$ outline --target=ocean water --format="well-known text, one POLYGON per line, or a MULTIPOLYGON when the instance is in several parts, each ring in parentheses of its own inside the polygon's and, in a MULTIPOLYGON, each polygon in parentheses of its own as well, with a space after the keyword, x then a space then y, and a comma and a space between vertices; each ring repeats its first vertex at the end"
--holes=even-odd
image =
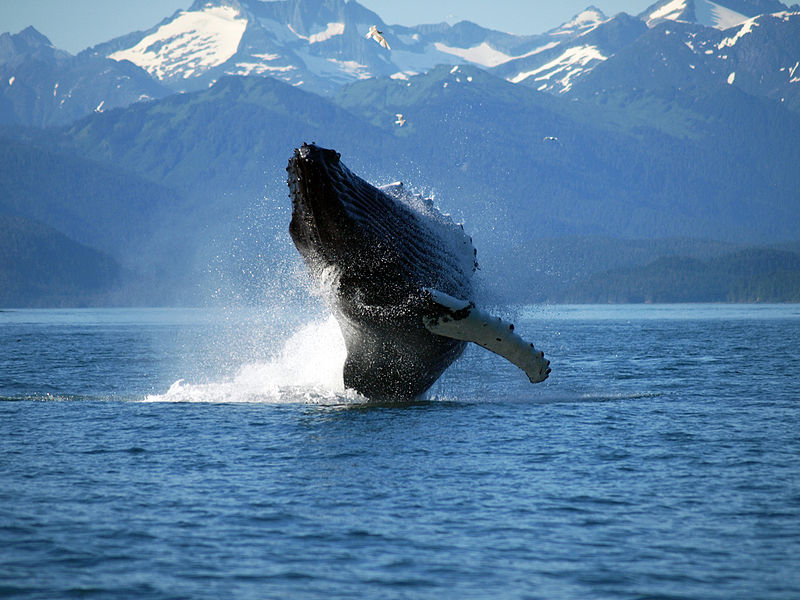
POLYGON ((800 599, 800 305, 522 307, 503 311, 553 362, 549 381, 532 386, 521 372, 480 348, 471 348, 420 401, 403 405, 372 405, 342 387, 340 370, 345 351, 335 323, 323 315, 282 315, 259 310, 16 310, 0 312, 0 598, 245 598, 800 599))

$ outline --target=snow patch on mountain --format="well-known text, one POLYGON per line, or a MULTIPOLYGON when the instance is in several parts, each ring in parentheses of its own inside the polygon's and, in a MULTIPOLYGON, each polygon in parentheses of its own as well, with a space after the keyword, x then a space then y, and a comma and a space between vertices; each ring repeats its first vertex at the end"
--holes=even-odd
POLYGON ((265 64, 262 62, 257 63, 241 62, 235 62, 236 69, 228 71, 227 74, 234 75, 241 75, 245 76, 252 75, 261 75, 281 73, 286 73, 297 69, 292 65, 286 65, 274 66, 265 64))
POLYGON ((161 26, 153 33, 144 37, 133 47, 112 53, 108 57, 117 61, 128 60, 144 69, 160 80, 176 76, 187 78, 202 74, 205 70, 220 65, 230 59, 236 52, 247 25, 247 20, 241 16, 240 12, 231 6, 208 6, 199 11, 183 11, 173 20, 161 26))
POLYGON ((701 24, 723 30, 739 25, 748 20, 747 16, 709 0, 696 0, 695 7, 696 21, 701 24))
POLYGON ((724 38, 716 47, 720 50, 726 47, 732 47, 744 36, 753 31, 753 28, 758 26, 757 21, 758 17, 746 20, 733 36, 724 38))
POLYGON ((795 83, 800 82, 800 77, 795 78, 795 72, 800 65, 800 61, 797 61, 794 66, 789 69, 789 73, 790 83, 795 83))
POLYGON ((493 67, 514 60, 524 58, 535 55, 558 46, 562 42, 556 41, 551 41, 530 51, 518 56, 510 56, 493 48, 484 42, 478 46, 467 48, 461 48, 448 46, 439 42, 434 43, 435 49, 440 52, 457 56, 468 62, 487 67, 493 67))
POLYGON ((353 60, 340 60, 332 58, 326 59, 335 66, 338 71, 343 72, 356 79, 367 79, 373 76, 366 65, 357 62, 353 60))
POLYGON ((354 80, 367 79, 374 76, 367 65, 358 62, 354 60, 338 59, 330 57, 316 55, 301 49, 298 53, 308 70, 315 75, 322 77, 341 84, 352 82, 354 80))
POLYGON ((467 61, 484 66, 490 67, 505 63, 513 58, 493 48, 484 42, 477 46, 469 48, 461 48, 449 46, 437 41, 434 45, 437 51, 457 56, 467 61))
POLYGON ((569 35, 577 33, 580 30, 585 30, 580 33, 586 33, 607 20, 606 16, 600 11, 594 7, 590 7, 578 14, 569 21, 563 24, 556 29, 550 32, 551 35, 569 35))
POLYGON ((333 22, 331 23, 327 23, 325 30, 308 36, 305 36, 295 31, 289 23, 288 27, 298 38, 306 40, 311 44, 322 42, 332 38, 332 37, 343 34, 345 29, 345 23, 333 22))
POLYGON ((281 55, 273 53, 253 53, 248 55, 258 61, 253 63, 245 60, 235 62, 235 69, 230 69, 226 70, 226 74, 247 76, 252 75, 270 75, 274 76, 282 73, 286 73, 296 70, 296 66, 289 64, 266 64, 282 59, 281 55))
POLYGON ((607 60, 607 57, 600 53, 597 47, 592 45, 584 45, 569 48, 553 60, 533 70, 520 73, 508 79, 513 83, 518 83, 533 76, 534 81, 544 81, 538 89, 542 90, 559 86, 558 92, 562 93, 568 91, 572 85, 572 79, 597 62, 607 60))
POLYGON ((695 22, 710 27, 722 30, 737 26, 746 21, 749 17, 723 5, 709 0, 672 0, 658 4, 651 12, 641 16, 650 28, 664 21, 695 22))
POLYGON ((686 8, 686 0, 672 0, 656 9, 647 16, 646 20, 647 26, 652 26, 663 20, 677 20, 682 14, 686 8))

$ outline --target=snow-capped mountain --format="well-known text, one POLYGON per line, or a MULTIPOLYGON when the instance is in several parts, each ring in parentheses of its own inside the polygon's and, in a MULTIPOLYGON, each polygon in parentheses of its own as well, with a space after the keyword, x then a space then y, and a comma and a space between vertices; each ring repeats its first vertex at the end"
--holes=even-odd
POLYGON ((639 89, 651 87, 682 87, 718 81, 736 86, 752 95, 774 98, 792 109, 800 109, 800 67, 795 66, 800 57, 800 7, 794 5, 790 11, 778 0, 720 0, 717 4, 706 0, 662 0, 637 17, 623 13, 607 20, 600 11, 590 8, 572 21, 586 23, 587 27, 559 42, 554 40, 527 56, 508 61, 493 68, 494 73, 512 81, 550 93, 585 96, 599 95, 609 89, 639 89), (774 9, 780 12, 762 13, 774 9), (596 75, 592 72, 601 65, 596 75))
POLYGON ((224 75, 269 75, 309 90, 326 93, 345 83, 377 76, 387 76, 402 79, 428 70, 439 64, 471 63, 486 69, 512 64, 501 72, 510 79, 518 81, 547 72, 558 92, 568 87, 569 77, 605 58, 616 47, 613 42, 597 48, 592 37, 569 45, 572 41, 587 35, 609 19, 592 6, 558 28, 540 35, 515 35, 486 29, 469 22, 461 22, 451 26, 445 23, 407 27, 387 24, 376 14, 354 1, 338 0, 283 0, 268 2, 257 0, 199 0, 186 11, 180 11, 150 30, 118 39, 94 48, 91 52, 119 61, 128 60, 146 70, 155 78, 176 90, 200 89, 224 75), (374 24, 390 45, 387 50, 366 35, 374 24), (543 71, 535 71, 550 62, 543 71))
POLYGON ((0 123, 43 126, 67 124, 90 112, 125 106, 137 101, 161 98, 170 92, 133 64, 114 61, 100 57, 74 56, 53 47, 49 39, 31 26, 16 34, 3 33, 0 37, 0 123))
MULTIPOLYGON (((666 76, 666 68, 670 63, 663 51, 677 39, 667 37, 672 34, 685 35, 684 44, 695 56, 685 52, 673 53, 672 66, 685 72, 685 78, 701 81, 707 69, 710 73, 723 73, 726 80, 739 63, 748 74, 739 77, 749 93, 787 100, 795 95, 795 89, 785 89, 792 77, 770 76, 765 73, 788 72, 800 56, 795 47, 800 36, 785 5, 776 0, 661 0, 636 17, 621 13, 609 20, 598 10, 591 7, 560 28, 548 33, 553 39, 529 55, 508 61, 495 67, 494 72, 513 82, 532 86, 539 90, 559 94, 569 94, 576 83, 598 66, 639 41, 649 50, 644 61, 638 49, 627 53, 628 59, 611 61, 610 71, 625 71, 619 62, 634 61, 638 67, 629 69, 640 79, 638 87, 655 75, 662 78, 659 84, 677 84, 683 77, 666 76), (726 51, 736 42, 723 40, 736 38, 739 26, 745 33, 760 23, 770 25, 760 30, 765 34, 734 50, 726 51), (564 30, 571 34, 558 41, 558 33, 564 30), (570 30, 570 25, 578 23, 585 25, 577 30, 570 30), (647 29, 655 28, 660 32, 648 37, 647 29), (761 57, 757 60, 750 55, 761 52, 761 57), (660 40, 652 44, 647 43, 651 39, 660 40), (736 59, 740 54, 749 58, 736 59), (646 72, 640 73, 639 66, 646 72)), ((590 89, 596 90, 606 87, 601 84, 590 89)), ((587 86, 581 86, 582 92, 586 92, 587 86)))
POLYGON ((531 86, 541 91, 565 93, 570 90, 574 82, 597 65, 612 56, 620 49, 630 44, 647 29, 643 22, 624 13, 609 20, 599 9, 589 8, 564 25, 546 34, 548 38, 546 43, 527 55, 496 66, 494 72, 512 82, 531 86))
POLYGON ((753 17, 734 27, 722 31, 692 23, 668 21, 654 27, 617 53, 613 60, 607 61, 577 83, 571 93, 581 97, 602 96, 612 91, 683 89, 713 85, 730 85, 755 96, 770 98, 793 110, 800 110, 800 12, 783 12, 753 17))
POLYGON ((665 21, 695 23, 722 30, 734 27, 757 15, 779 12, 784 11, 787 7, 778 0, 718 0, 714 2, 710 0, 661 0, 646 9, 639 17, 646 22, 649 27, 653 27, 665 21))
POLYGON ((375 76, 404 80, 443 64, 471 64, 518 84, 558 95, 592 96, 622 85, 637 89, 652 84, 679 86, 720 79, 749 93, 773 98, 792 108, 800 105, 797 83, 800 33, 794 12, 777 0, 661 0, 636 17, 623 13, 610 18, 591 6, 557 28, 538 35, 517 35, 490 30, 469 22, 407 26, 390 25, 354 0, 197 0, 189 9, 178 11, 146 31, 134 32, 88 49, 74 57, 56 49, 36 30, 0 35, 0 122, 42 125, 66 123, 86 114, 176 92, 204 89, 226 75, 269 76, 316 93, 333 94, 345 84, 375 76), (389 48, 382 46, 368 35, 372 26, 381 32, 389 48))
POLYGON ((753 95, 764 96, 777 100, 794 110, 800 110, 800 11, 761 15, 748 20, 736 28, 723 32, 725 37, 712 48, 713 54, 725 65, 719 70, 727 82, 753 95))

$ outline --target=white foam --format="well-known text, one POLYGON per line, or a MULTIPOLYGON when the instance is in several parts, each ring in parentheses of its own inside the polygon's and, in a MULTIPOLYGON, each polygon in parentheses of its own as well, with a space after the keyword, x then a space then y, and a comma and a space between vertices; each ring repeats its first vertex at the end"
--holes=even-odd
POLYGON ((203 383, 189 383, 181 379, 172 384, 166 393, 149 395, 143 401, 150 402, 184 402, 229 403, 255 402, 268 403, 303 403, 333 405, 362 403, 367 400, 351 390, 345 390, 342 375, 342 371, 346 353, 343 337, 334 316, 330 316, 327 320, 314 322, 303 327, 288 339, 279 354, 267 362, 243 365, 233 378, 217 382, 203 383))

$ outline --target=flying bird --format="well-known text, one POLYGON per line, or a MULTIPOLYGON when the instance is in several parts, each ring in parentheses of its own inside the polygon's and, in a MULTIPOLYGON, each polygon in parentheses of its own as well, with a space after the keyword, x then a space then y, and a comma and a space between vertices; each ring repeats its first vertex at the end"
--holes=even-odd
POLYGON ((399 113, 395 114, 396 118, 395 124, 397 124, 401 127, 403 126, 406 121, 403 116, 403 115, 399 113))
POLYGON ((372 25, 369 30, 365 37, 368 38, 372 38, 387 50, 391 49, 389 45, 385 39, 382 34, 383 32, 379 31, 375 25, 372 25))

